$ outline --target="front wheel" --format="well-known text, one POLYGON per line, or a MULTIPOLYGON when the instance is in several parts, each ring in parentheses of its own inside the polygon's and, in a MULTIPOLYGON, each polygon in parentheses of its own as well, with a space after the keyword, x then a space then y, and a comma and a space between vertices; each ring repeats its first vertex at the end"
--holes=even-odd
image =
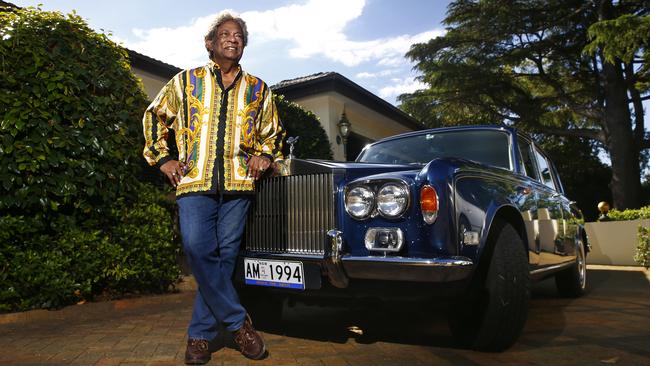
POLYGON ((454 338, 461 346, 475 349, 481 351, 502 351, 514 344, 518 338, 526 321, 530 294, 530 283, 527 253, 522 239, 512 225, 498 220, 493 226, 495 236, 491 237, 488 249, 492 251, 482 260, 489 260, 489 267, 485 268, 480 266, 477 270, 475 281, 467 296, 464 297, 455 305, 449 321, 450 329, 454 338))
POLYGON ((582 296, 586 290, 587 279, 586 262, 586 258, 583 240, 579 239, 576 242, 576 258, 575 262, 571 267, 556 274, 555 277, 556 286, 561 296, 566 297, 574 298, 582 296))

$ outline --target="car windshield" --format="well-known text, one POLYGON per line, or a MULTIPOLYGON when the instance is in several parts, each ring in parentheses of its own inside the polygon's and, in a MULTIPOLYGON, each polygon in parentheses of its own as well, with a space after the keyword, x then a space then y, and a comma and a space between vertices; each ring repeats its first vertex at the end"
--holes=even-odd
POLYGON ((509 139, 507 134, 501 131, 487 130, 464 130, 422 134, 389 140, 371 145, 364 149, 357 159, 357 162, 401 164, 426 164, 437 158, 452 157, 465 159, 501 168, 510 169, 509 139))

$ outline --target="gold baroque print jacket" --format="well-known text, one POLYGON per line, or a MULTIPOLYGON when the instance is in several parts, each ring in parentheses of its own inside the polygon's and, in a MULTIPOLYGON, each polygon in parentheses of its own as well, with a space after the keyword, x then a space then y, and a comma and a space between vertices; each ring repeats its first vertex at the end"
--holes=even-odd
POLYGON ((273 160, 283 159, 281 151, 284 132, 269 87, 260 79, 240 70, 232 85, 224 89, 217 63, 210 62, 205 66, 182 71, 166 84, 144 113, 143 124, 145 138, 144 157, 151 166, 159 166, 172 159, 167 139, 171 128, 174 132, 179 161, 185 164, 185 174, 177 188, 177 196, 193 193, 245 193, 254 191, 254 181, 247 173, 247 162, 251 155, 265 156, 273 160))

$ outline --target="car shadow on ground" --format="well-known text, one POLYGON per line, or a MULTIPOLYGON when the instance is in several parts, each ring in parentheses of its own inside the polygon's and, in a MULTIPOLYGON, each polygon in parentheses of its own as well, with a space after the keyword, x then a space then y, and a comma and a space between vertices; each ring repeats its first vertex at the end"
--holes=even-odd
MULTIPOLYGON (((360 344, 368 344, 383 342, 411 345, 452 348, 457 348, 448 329, 447 319, 452 306, 450 301, 434 300, 403 300, 397 301, 383 300, 347 302, 347 306, 312 306, 299 303, 284 306, 282 320, 256 326, 259 330, 272 334, 298 338, 339 343, 346 343, 351 339, 360 344)), ((544 337, 535 336, 535 343, 547 343, 558 335, 564 326, 564 308, 570 305, 573 300, 560 298, 552 280, 532 285, 529 323, 548 328, 544 333, 544 337)), ((527 331, 528 325, 524 330, 525 335, 527 331)))
MULTIPOLYGON (((433 300, 410 301, 359 301, 345 306, 310 306, 299 303, 292 306, 285 305, 281 321, 276 321, 258 328, 267 333, 298 338, 339 343, 345 343, 351 339, 360 344, 367 344, 381 342, 449 348, 457 348, 453 341, 447 325, 447 316, 451 303, 433 300)), ((564 338, 567 326, 567 316, 576 317, 582 310, 590 307, 589 303, 590 296, 604 297, 615 296, 616 291, 639 291, 639 294, 647 293, 648 283, 642 272, 614 273, 610 270, 588 270, 589 285, 587 294, 577 299, 559 297, 553 278, 534 283, 531 288, 531 297, 528 320, 518 343, 525 346, 536 347, 544 347, 564 338)))
POLYGON ((284 336, 324 340, 343 344, 352 338, 358 343, 365 344, 380 342, 447 347, 452 346, 451 338, 447 329, 446 317, 449 307, 447 303, 436 303, 432 301, 413 301, 362 301, 352 304, 352 308, 308 306, 297 304, 293 307, 286 307, 283 316, 282 322, 278 328, 284 336))

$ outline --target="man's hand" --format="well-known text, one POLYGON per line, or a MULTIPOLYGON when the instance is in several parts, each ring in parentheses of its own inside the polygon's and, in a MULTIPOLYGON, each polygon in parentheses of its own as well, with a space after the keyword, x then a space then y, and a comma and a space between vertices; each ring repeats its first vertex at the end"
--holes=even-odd
POLYGON ((170 160, 163 164, 160 169, 163 173, 169 180, 173 187, 177 187, 181 180, 184 174, 184 164, 176 160, 170 160))
POLYGON ((264 156, 251 156, 248 162, 248 169, 247 173, 255 180, 260 179, 264 174, 271 164, 271 160, 264 156))

